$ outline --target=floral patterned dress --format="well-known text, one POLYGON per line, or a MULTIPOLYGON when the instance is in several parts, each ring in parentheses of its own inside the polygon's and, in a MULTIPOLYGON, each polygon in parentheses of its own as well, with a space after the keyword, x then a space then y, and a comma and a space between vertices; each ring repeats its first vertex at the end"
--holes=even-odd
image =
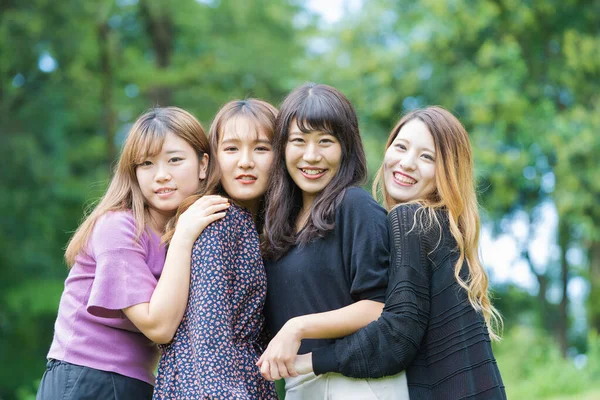
POLYGON ((255 364, 262 350, 262 333, 264 324, 263 307, 266 295, 266 276, 260 252, 258 234, 250 213, 244 209, 232 204, 224 218, 209 225, 198 238, 193 248, 189 300, 183 319, 171 343, 163 346, 153 399, 261 399, 277 399, 274 383, 264 380, 255 364))

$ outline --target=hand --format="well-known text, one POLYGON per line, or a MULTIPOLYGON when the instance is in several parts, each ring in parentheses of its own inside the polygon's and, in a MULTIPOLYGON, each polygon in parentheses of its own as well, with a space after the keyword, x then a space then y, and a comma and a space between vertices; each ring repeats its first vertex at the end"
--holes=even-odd
POLYGON ((226 216, 226 209, 230 206, 228 199, 215 195, 208 195, 200 198, 193 203, 185 212, 181 214, 177 222, 176 228, 173 240, 177 237, 177 240, 184 240, 193 243, 207 226, 211 223, 226 216))
POLYGON ((283 378, 294 377, 298 375, 296 370, 294 364, 301 342, 300 327, 296 319, 291 319, 285 324, 274 338, 270 342, 267 348, 258 361, 256 365, 260 367, 261 373, 266 380, 275 380, 283 378))
POLYGON ((296 372, 301 375, 306 374, 313 372, 312 357, 312 353, 306 353, 308 354, 297 355, 294 364, 296 372))

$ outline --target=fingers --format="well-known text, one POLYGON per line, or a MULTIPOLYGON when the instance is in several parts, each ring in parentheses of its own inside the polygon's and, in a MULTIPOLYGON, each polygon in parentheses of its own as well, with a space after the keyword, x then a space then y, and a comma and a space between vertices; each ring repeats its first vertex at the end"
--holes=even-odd
POLYGON ((215 204, 202 209, 201 213, 207 216, 211 215, 217 212, 225 210, 230 206, 229 203, 218 203, 220 204, 215 204))
POLYGON ((270 365, 270 364, 268 360, 264 360, 262 363, 262 365, 260 368, 261 375, 267 380, 274 380, 271 378, 270 365))
POLYGON ((271 380, 276 380, 281 379, 281 377, 279 372, 278 365, 275 363, 270 363, 270 370, 271 380))
POLYGON ((295 359, 291 359, 293 360, 288 360, 285 365, 286 366, 286 370, 289 376, 286 377, 294 377, 298 376, 298 373, 295 368, 295 359))

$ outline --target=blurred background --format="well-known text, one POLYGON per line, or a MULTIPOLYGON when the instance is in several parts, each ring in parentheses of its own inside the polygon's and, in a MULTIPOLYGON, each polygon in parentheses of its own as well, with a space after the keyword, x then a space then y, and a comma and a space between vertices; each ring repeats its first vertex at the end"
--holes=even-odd
POLYGON ((84 208, 102 195, 126 132, 139 113, 155 105, 177 105, 193 112, 207 129, 215 112, 229 99, 253 96, 278 104, 291 88, 310 80, 338 87, 357 107, 372 175, 380 163, 388 133, 405 111, 435 103, 455 112, 472 136, 483 221, 481 253, 491 277, 495 303, 505 317, 504 340, 494 348, 510 399, 600 399, 600 145, 600 0, 421 0, 244 0, 100 0, 94 1, 0 0, 0 192, 0 399, 32 399, 44 369, 60 295, 67 270, 62 258, 64 246, 82 216, 84 208))

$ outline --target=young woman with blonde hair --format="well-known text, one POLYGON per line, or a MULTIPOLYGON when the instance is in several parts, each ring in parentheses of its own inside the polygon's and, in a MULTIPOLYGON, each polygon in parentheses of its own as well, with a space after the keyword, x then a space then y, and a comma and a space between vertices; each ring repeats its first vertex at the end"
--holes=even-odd
POLYGON ((170 341, 183 315, 188 295, 191 251, 194 240, 206 225, 224 216, 228 201, 217 196, 201 198, 179 222, 168 251, 160 239, 168 220, 173 217, 182 201, 205 185, 209 148, 205 132, 196 118, 181 108, 168 107, 153 109, 139 117, 129 132, 109 187, 103 197, 73 235, 66 250, 65 258, 70 269, 60 302, 53 340, 48 356, 48 362, 36 399, 112 398, 117 399, 151 399, 155 372, 159 354, 156 344, 170 341))
POLYGON ((312 354, 298 356, 295 369, 301 373, 314 371, 317 375, 332 371, 359 378, 379 378, 406 370, 410 399, 506 399, 506 394, 492 350, 491 340, 497 340, 501 318, 491 303, 488 294, 488 278, 478 256, 480 221, 473 177, 473 161, 468 135, 461 123, 448 111, 440 107, 429 107, 407 113, 394 128, 387 142, 385 156, 374 185, 374 193, 381 192, 385 206, 389 211, 388 219, 392 249, 390 277, 385 306, 379 319, 357 332, 329 346, 314 350, 312 354))

